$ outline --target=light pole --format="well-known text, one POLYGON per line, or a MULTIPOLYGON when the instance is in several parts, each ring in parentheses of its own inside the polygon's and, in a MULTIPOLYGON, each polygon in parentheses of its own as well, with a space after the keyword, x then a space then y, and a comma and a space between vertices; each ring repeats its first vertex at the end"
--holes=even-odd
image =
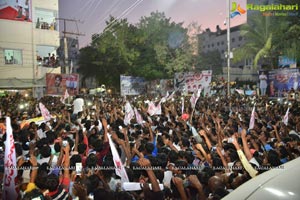
POLYGON ((230 50, 230 0, 227 0, 227 14, 226 18, 227 32, 227 94, 229 98, 230 96, 230 53, 231 55, 230 50))

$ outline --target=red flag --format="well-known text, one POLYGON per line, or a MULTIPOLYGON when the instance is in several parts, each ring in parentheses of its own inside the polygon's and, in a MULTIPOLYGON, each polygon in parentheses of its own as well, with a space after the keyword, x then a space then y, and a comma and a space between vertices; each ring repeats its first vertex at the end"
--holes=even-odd
POLYGON ((6 128, 7 126, 6 133, 5 151, 4 166, 4 171, 3 192, 3 199, 6 200, 13 200, 17 199, 18 195, 15 188, 16 184, 15 183, 15 178, 17 175, 17 170, 16 165, 17 167, 16 160, 16 155, 14 141, 11 124, 11 120, 8 116, 6 119, 6 128))
POLYGON ((283 122, 287 127, 288 123, 288 118, 289 112, 289 108, 288 108, 285 115, 283 119, 283 122))
POLYGON ((254 128, 255 118, 255 106, 254 106, 252 111, 249 125, 249 129, 253 129, 254 128))
POLYGON ((41 111, 42 116, 43 116, 45 121, 49 121, 51 118, 50 112, 48 110, 40 101, 39 106, 39 107, 41 111))

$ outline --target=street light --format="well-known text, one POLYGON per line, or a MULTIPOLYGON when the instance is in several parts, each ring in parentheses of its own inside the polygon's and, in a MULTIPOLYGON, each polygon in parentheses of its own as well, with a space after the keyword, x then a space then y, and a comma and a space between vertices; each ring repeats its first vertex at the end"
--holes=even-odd
POLYGON ((230 96, 230 59, 231 55, 230 50, 230 0, 227 0, 227 14, 226 18, 227 32, 227 94, 229 98, 230 96))

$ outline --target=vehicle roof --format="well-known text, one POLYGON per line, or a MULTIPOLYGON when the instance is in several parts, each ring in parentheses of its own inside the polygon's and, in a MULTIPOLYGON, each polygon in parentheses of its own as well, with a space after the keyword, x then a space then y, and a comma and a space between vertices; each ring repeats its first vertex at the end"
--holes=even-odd
POLYGON ((300 199, 300 158, 297 158, 282 165, 277 168, 272 169, 258 176, 251 179, 245 183, 240 186, 222 199, 224 200, 247 199, 251 200, 264 199, 300 199))

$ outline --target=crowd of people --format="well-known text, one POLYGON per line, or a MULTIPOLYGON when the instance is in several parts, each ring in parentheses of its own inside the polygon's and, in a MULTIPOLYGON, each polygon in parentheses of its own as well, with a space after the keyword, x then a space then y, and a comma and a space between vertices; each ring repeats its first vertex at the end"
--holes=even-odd
MULTIPOLYGON (((2 158, 4 154, 6 135, 5 115, 10 117, 15 145, 18 175, 15 181, 19 199, 77 199, 81 200, 92 199, 115 199, 119 200, 144 199, 220 199, 228 194, 250 179, 300 156, 300 102, 286 99, 276 100, 271 100, 266 96, 246 96, 234 94, 229 97, 218 95, 210 97, 199 97, 196 106, 192 108, 189 97, 182 97, 176 94, 171 98, 161 104, 161 114, 150 115, 145 100, 155 100, 147 95, 127 98, 117 96, 103 97, 95 97, 77 96, 70 105, 61 102, 59 97, 46 96, 39 100, 17 94, 0 97, 0 108, 2 117, 0 122, 2 158), (123 122, 127 114, 125 108, 126 101, 130 103, 142 117, 142 122, 135 118, 131 119, 129 124, 123 122), (37 106, 41 101, 52 115, 51 120, 37 124, 33 119, 42 115, 37 106), (114 162, 111 139, 115 146, 121 162, 114 162), (249 129, 252 108, 255 107, 255 121, 253 129, 249 129), (25 111, 18 108, 20 101, 27 102, 28 106, 25 111), (288 123, 283 123, 283 117, 289 107, 288 123), (126 173, 120 177, 117 169, 124 167, 126 173), (131 187, 128 183, 137 183, 131 187)), ((0 180, 2 180, 4 170, 2 166, 0 180)), ((155 99, 159 102, 160 98, 155 99)))

